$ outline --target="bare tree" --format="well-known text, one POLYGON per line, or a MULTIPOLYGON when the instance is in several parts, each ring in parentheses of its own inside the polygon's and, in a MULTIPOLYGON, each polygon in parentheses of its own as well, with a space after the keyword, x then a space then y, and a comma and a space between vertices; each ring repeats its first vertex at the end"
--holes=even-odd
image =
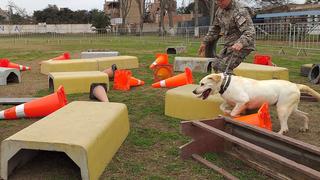
POLYGON ((319 4, 320 0, 305 0, 305 4, 319 4))
POLYGON ((122 26, 125 27, 126 21, 127 16, 131 7, 132 0, 119 0, 120 6, 120 11, 122 19, 122 26))
POLYGON ((139 17, 140 21, 139 23, 140 29, 140 34, 142 33, 143 29, 144 18, 145 10, 145 6, 146 0, 135 0, 139 7, 139 13, 140 19, 139 17))
POLYGON ((194 0, 194 20, 195 18, 194 25, 196 27, 198 27, 198 23, 199 25, 198 20, 199 4, 199 0, 194 0))
POLYGON ((165 34, 164 20, 165 10, 165 6, 168 0, 160 0, 160 13, 159 28, 159 35, 163 35, 164 32, 165 34))
POLYGON ((173 28, 174 24, 173 23, 173 13, 176 9, 177 8, 176 5, 176 1, 172 0, 167 0, 166 6, 165 8, 167 12, 169 21, 169 27, 172 28, 173 28))

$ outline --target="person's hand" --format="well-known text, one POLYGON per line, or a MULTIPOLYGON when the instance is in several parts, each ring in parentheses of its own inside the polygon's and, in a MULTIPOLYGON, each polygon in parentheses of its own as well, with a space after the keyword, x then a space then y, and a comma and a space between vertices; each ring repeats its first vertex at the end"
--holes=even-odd
POLYGON ((198 56, 203 57, 205 57, 205 51, 206 45, 202 43, 199 48, 198 51, 198 56))
POLYGON ((231 48, 236 51, 240 51, 243 47, 243 44, 238 42, 239 43, 235 43, 231 48))

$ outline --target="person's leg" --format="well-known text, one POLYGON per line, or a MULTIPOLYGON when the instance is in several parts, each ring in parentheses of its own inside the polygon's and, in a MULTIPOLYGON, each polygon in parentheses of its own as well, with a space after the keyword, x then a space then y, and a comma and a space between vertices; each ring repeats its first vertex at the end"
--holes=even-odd
POLYGON ((240 64, 245 58, 247 56, 250 54, 251 50, 245 50, 237 51, 233 51, 228 48, 227 48, 222 51, 220 60, 218 61, 214 61, 212 64, 212 70, 213 68, 214 72, 219 73, 225 72, 229 74, 231 74, 233 73, 233 69, 240 65, 240 64), (228 67, 228 71, 227 69, 228 67))
POLYGON ((220 73, 224 72, 225 69, 224 64, 226 63, 224 57, 226 57, 227 49, 228 48, 223 48, 220 52, 219 56, 217 56, 210 62, 212 69, 211 67, 211 72, 214 73, 220 73))
POLYGON ((215 42, 210 42, 210 43, 206 45, 205 52, 205 57, 210 58, 216 57, 216 49, 217 41, 213 41, 215 42))
POLYGON ((113 64, 112 66, 102 71, 103 72, 107 74, 109 78, 113 78, 114 77, 114 73, 117 69, 117 68, 116 64, 113 64))

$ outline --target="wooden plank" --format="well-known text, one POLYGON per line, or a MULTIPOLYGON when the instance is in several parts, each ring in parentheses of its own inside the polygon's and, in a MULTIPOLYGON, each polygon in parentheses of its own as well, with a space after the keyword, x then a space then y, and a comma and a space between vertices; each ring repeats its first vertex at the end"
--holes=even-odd
POLYGON ((200 122, 195 122, 195 120, 192 124, 204 130, 212 133, 223 138, 228 141, 237 145, 262 157, 269 159, 273 161, 277 161, 280 164, 292 169, 294 171, 298 171, 304 174, 310 178, 313 179, 319 179, 320 177, 320 172, 303 165, 297 163, 265 149, 248 142, 242 139, 236 137, 225 132, 210 126, 204 123, 200 122))
POLYGON ((33 100, 38 99, 36 98, 0 98, 0 104, 5 105, 17 105, 32 101, 33 100))
POLYGON ((239 180, 239 179, 228 172, 224 170, 224 169, 217 166, 209 161, 206 160, 197 154, 193 154, 192 157, 199 162, 214 170, 219 173, 224 177, 229 180, 239 180))

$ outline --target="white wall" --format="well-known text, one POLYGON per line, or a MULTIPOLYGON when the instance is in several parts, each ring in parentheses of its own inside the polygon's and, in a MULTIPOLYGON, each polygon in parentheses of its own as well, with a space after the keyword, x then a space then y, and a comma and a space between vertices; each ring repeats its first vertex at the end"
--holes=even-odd
POLYGON ((91 24, 40 24, 36 25, 0 25, 0 34, 10 34, 29 33, 78 33, 94 33, 94 31, 92 31, 91 24))

